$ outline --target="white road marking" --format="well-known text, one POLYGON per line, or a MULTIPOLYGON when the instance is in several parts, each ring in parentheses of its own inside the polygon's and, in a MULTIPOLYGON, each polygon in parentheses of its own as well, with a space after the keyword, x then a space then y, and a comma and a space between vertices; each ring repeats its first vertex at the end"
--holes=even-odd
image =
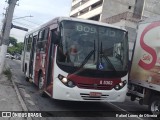
POLYGON ((6 101, 6 99, 4 98, 2 99, 0 99, 0 101, 6 101))
POLYGON ((29 100, 26 101, 32 105, 36 105, 35 104, 33 101, 29 100))
POLYGON ((23 95, 26 97, 32 97, 28 94, 23 95))

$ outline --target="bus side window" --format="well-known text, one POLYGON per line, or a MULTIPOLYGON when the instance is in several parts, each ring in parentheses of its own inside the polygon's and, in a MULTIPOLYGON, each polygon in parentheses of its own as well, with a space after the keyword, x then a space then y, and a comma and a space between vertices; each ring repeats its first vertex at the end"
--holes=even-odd
POLYGON ((39 34, 37 44, 37 51, 40 51, 45 52, 47 40, 48 38, 49 29, 45 29, 39 32, 39 34))
POLYGON ((27 44, 26 42, 27 46, 26 51, 29 52, 30 52, 32 44, 32 36, 31 34, 27 40, 27 44))
POLYGON ((34 47, 34 50, 36 50, 36 47, 38 35, 34 35, 36 36, 33 36, 33 41, 35 41, 34 45, 35 43, 34 47))
POLYGON ((23 50, 26 51, 27 41, 28 43, 28 37, 25 37, 24 42, 24 46, 23 50))

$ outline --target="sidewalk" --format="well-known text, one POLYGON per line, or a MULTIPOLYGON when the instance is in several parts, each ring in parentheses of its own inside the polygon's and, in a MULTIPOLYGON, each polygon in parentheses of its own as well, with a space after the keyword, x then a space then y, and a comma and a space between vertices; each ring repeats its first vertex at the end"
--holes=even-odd
MULTIPOLYGON (((18 96, 16 92, 15 88, 12 81, 7 78, 7 76, 2 73, 0 76, 0 112, 1 110, 0 114, 1 114, 0 116, 1 116, 3 111, 23 111, 23 109, 18 98, 18 96)), ((26 118, 16 118, 18 117, 12 118, 4 118, 0 117, 0 119, 1 120, 23 120, 26 118)), ((6 66, 5 65, 4 71, 6 70, 6 66)))

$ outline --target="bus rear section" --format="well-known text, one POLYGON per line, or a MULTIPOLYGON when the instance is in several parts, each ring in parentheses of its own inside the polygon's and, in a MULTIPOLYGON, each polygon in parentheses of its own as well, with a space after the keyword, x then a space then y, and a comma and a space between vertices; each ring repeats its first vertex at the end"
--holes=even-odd
MULTIPOLYGON (((59 18, 57 24, 57 28, 54 28, 48 25, 49 29, 48 40, 45 55, 43 62, 39 62, 39 64, 43 63, 44 68, 39 72, 34 73, 34 79, 35 83, 39 86, 39 81, 41 81, 41 85, 44 92, 50 96, 55 99, 74 101, 97 101, 120 102, 124 102, 127 91, 128 73, 128 41, 127 32, 123 29, 106 24, 92 21, 72 18, 59 18)), ((35 71, 39 71, 35 65, 35 71)))

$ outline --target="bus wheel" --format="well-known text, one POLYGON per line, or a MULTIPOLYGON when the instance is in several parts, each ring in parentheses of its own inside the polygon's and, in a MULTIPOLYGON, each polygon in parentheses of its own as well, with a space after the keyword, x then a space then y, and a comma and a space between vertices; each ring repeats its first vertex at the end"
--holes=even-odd
POLYGON ((42 90, 43 88, 44 83, 44 79, 42 73, 40 73, 38 79, 38 86, 39 90, 42 90))
POLYGON ((136 96, 132 95, 131 95, 130 99, 131 101, 135 101, 136 100, 136 96))
POLYGON ((149 109, 152 113, 152 114, 160 116, 160 97, 156 96, 153 96, 152 100, 151 100, 149 105, 149 109))
POLYGON ((29 81, 29 77, 27 77, 27 71, 26 68, 24 73, 25 75, 25 79, 28 83, 29 81))
POLYGON ((41 91, 39 91, 41 96, 43 97, 47 97, 46 93, 43 91, 44 83, 44 79, 42 73, 40 73, 38 79, 38 89, 41 91))

